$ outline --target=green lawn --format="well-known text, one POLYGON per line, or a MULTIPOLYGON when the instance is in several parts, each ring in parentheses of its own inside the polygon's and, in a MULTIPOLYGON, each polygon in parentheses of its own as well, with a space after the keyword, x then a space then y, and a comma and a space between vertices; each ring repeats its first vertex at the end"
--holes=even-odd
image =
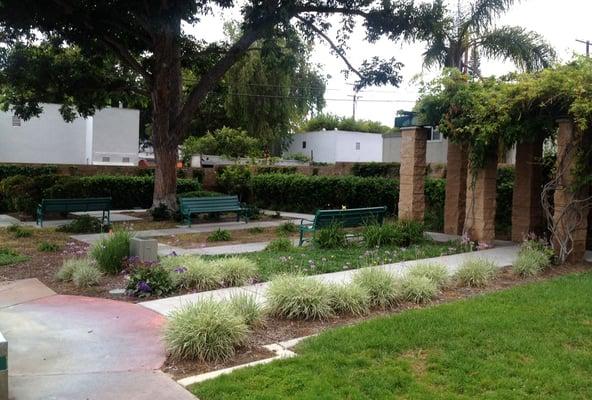
POLYGON ((351 327, 336 329, 304 342, 297 349, 299 357, 239 371, 193 387, 192 391, 202 400, 233 399, 516 399, 592 399, 592 272, 559 278, 547 282, 527 285, 471 299, 404 313, 391 317, 377 319, 351 327))
POLYGON ((454 254, 464 251, 458 242, 442 243, 427 241, 425 243, 412 245, 407 248, 388 246, 370 250, 358 245, 353 245, 340 249, 316 249, 311 246, 300 247, 288 252, 267 251, 245 254, 240 256, 252 259, 258 265, 260 278, 265 281, 275 274, 286 272, 300 273, 309 275, 333 272, 370 266, 424 258, 436 257, 449 254, 454 254))
POLYGON ((21 262, 29 260, 29 257, 21 255, 12 250, 5 248, 0 248, 0 266, 15 264, 21 262))

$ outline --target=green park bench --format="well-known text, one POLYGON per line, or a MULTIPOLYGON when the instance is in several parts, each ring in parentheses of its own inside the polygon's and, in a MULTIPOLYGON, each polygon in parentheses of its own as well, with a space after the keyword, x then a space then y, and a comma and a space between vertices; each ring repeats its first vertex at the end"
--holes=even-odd
POLYGON ((53 212, 66 214, 72 212, 78 212, 103 211, 101 222, 110 224, 110 212, 112 208, 112 198, 108 197, 105 198, 83 198, 61 199, 43 199, 41 203, 37 206, 36 219, 37 225, 43 226, 43 221, 45 214, 53 212))
POLYGON ((300 228, 300 238, 299 247, 305 242, 304 235, 306 233, 312 232, 314 237, 315 232, 320 229, 328 227, 335 224, 345 228, 362 226, 366 224, 375 223, 382 224, 387 210, 386 206, 381 207, 357 208, 352 209, 320 210, 316 211, 314 220, 301 219, 300 228))
POLYGON ((233 212, 237 214, 237 221, 239 221, 241 215, 245 217, 245 222, 248 222, 248 208, 239 202, 238 196, 218 196, 214 197, 179 198, 180 207, 180 211, 184 221, 186 221, 189 227, 191 227, 191 218, 193 214, 208 213, 218 213, 233 212))

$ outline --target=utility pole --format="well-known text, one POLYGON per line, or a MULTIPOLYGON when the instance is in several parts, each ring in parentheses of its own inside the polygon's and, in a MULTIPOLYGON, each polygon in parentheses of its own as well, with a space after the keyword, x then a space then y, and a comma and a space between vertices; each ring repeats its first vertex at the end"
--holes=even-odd
POLYGON ((352 107, 353 107, 352 112, 352 117, 355 122, 356 118, 356 115, 357 101, 363 97, 358 95, 358 91, 355 91, 353 95, 348 95, 348 97, 352 97, 353 98, 353 102, 352 107))
POLYGON ((590 51, 592 44, 592 42, 589 40, 582 40, 576 39, 577 42, 582 43, 586 45, 586 57, 590 57, 590 51))

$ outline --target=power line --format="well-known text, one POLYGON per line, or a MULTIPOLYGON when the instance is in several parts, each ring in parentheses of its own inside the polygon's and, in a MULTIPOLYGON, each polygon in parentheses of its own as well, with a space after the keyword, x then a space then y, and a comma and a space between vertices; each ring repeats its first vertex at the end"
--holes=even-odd
MULTIPOLYGON (((261 98, 291 99, 302 99, 308 97, 302 96, 294 96, 272 95, 261 94, 245 93, 238 93, 228 92, 229 95, 250 97, 261 98)), ((364 102, 387 103, 415 103, 417 100, 391 99, 362 99, 361 97, 357 97, 357 102, 364 102)), ((325 98, 324 101, 343 101, 350 102, 353 100, 346 98, 325 98)))
POLYGON ((582 43, 586 45, 586 56, 589 57, 590 57, 590 49, 592 45, 592 42, 589 40, 582 40, 576 39, 576 42, 582 43))

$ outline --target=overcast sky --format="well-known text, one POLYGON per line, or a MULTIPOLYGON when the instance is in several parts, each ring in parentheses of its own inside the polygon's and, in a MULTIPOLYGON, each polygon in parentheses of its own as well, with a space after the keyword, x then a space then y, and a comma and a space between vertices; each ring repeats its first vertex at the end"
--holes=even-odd
MULTIPOLYGON (((401 70, 404 80, 400 87, 371 87, 361 92, 361 98, 357 105, 356 117, 360 119, 368 119, 380 121, 387 125, 392 126, 396 111, 400 109, 411 109, 417 96, 417 83, 413 78, 427 80, 437 75, 437 71, 422 71, 422 58, 423 44, 397 44, 385 39, 371 45, 364 41, 364 30, 360 28, 355 31, 349 44, 348 58, 355 65, 359 65, 363 60, 376 55, 386 58, 395 57, 406 65, 401 70)), ((498 25, 518 25, 542 34, 554 47, 562 60, 570 60, 574 54, 584 54, 586 45, 574 41, 577 39, 592 40, 592 0, 523 0, 512 7, 510 11, 499 19, 498 25)), ((341 72, 345 67, 342 61, 331 54, 327 45, 320 42, 315 48, 311 61, 321 65, 323 73, 329 76, 325 98, 327 103, 325 111, 343 116, 352 116, 352 87, 347 84, 353 82, 354 76, 350 75, 351 81, 346 80, 341 72)), ((229 20, 236 17, 236 11, 230 11, 205 20, 198 27, 200 34, 192 30, 193 33, 208 40, 214 40, 222 38, 221 20, 229 20)), ((510 63, 484 61, 482 63, 482 71, 484 75, 503 74, 517 69, 510 63)), ((448 0, 455 4, 456 0, 448 0)))

